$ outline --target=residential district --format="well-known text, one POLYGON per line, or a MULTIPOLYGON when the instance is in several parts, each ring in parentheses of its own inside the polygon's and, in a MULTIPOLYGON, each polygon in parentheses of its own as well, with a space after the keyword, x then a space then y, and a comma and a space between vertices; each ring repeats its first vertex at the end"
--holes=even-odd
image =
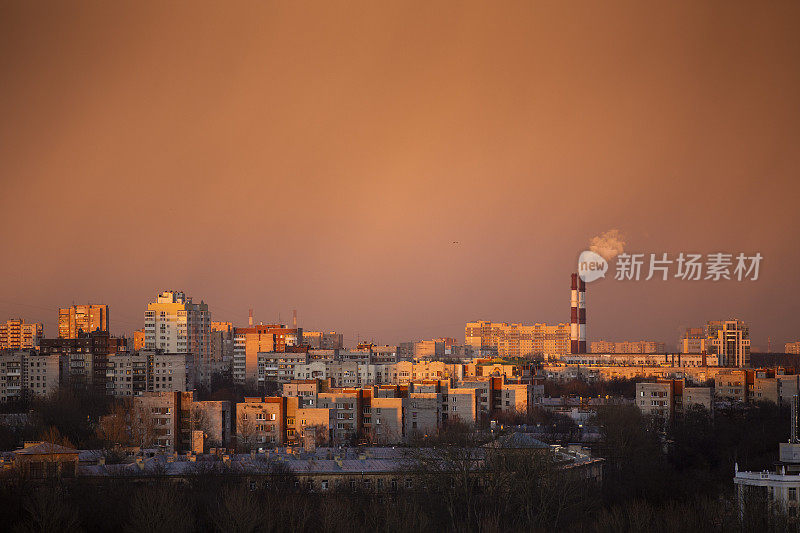
MULTIPOLYGON (((792 410, 790 415, 778 415, 792 423, 772 470, 747 471, 736 464, 730 475, 743 501, 745 492, 760 491, 779 509, 796 516, 800 486, 800 442, 797 429, 797 398, 800 393, 800 376, 793 367, 777 364, 753 365, 748 323, 729 317, 687 329, 671 351, 662 340, 587 341, 585 284, 573 274, 570 289, 570 321, 557 324, 509 324, 481 320, 466 323, 463 343, 453 338, 436 338, 389 345, 361 342, 346 348, 342 333, 303 330, 295 313, 290 324, 256 322, 252 309, 246 326, 213 320, 209 305, 177 290, 164 290, 143 306, 143 326, 130 337, 112 335, 109 306, 102 304, 73 305, 59 309, 57 335, 46 336, 43 325, 14 317, 0 324, 0 400, 3 404, 2 427, 11 434, 0 460, 6 480, 72 479, 85 481, 160 476, 178 479, 204 472, 235 472, 253 486, 275 478, 275 464, 295 476, 295 483, 310 491, 347 489, 383 492, 413 489, 418 478, 409 474, 454 433, 478 435, 469 445, 480 462, 496 449, 542 450, 561 471, 598 485, 602 482, 607 460, 595 452, 603 433, 597 415, 608 406, 628 406, 664 428, 697 409, 708 414, 767 403, 792 410), (108 400, 106 411, 88 416, 97 446, 80 449, 56 430, 32 436, 26 429, 35 415, 32 405, 71 393, 108 400)), ((800 354, 800 341, 785 345, 785 354, 800 354)))

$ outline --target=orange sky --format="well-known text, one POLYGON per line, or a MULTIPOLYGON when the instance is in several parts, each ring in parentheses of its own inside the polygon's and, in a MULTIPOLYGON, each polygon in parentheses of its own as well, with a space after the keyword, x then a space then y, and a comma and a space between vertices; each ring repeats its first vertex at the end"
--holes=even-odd
POLYGON ((213 318, 241 324, 254 306, 257 320, 289 319, 295 307, 306 329, 327 329, 384 342, 448 335, 463 339, 463 323, 475 319, 558 322, 569 320, 569 272, 592 236, 614 227, 624 232, 631 252, 762 252, 761 280, 753 283, 599 282, 588 286, 588 330, 590 339, 652 338, 674 343, 683 327, 734 315, 751 323, 756 348, 800 339, 797 217, 800 121, 800 43, 796 31, 800 5, 790 2, 671 2, 656 6, 637 2, 446 2, 245 2, 216 4, 147 2, 0 2, 0 236, 2 243, 0 315, 45 321, 46 333, 55 335, 56 307, 76 302, 105 302, 111 306, 112 329, 121 333, 140 327, 145 304, 162 288, 182 289, 210 304, 213 318))

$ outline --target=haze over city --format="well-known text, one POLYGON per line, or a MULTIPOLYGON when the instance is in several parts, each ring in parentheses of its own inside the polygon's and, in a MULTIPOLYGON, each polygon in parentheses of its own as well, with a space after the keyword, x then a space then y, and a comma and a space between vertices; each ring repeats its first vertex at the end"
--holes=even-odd
POLYGON ((0 7, 0 62, 3 74, 0 129, 2 276, 0 315, 39 321, 54 336, 58 307, 88 302, 109 304, 114 333, 129 334, 142 326, 145 307, 163 289, 181 290, 208 303, 213 319, 245 324, 249 307, 261 322, 288 321, 294 308, 304 329, 342 331, 349 345, 358 338, 383 343, 443 336, 462 338, 465 322, 481 319, 512 322, 569 322, 568 276, 593 236, 618 228, 630 252, 762 253, 759 281, 597 281, 587 288, 588 339, 656 338, 672 348, 686 327, 735 316, 751 325, 754 352, 797 339, 800 321, 794 296, 799 287, 797 229, 800 45, 796 37, 797 3, 711 5, 680 1, 658 6, 620 2, 575 6, 522 2, 503 4, 405 2, 401 3, 213 5, 190 11, 170 4, 4 3, 0 7))

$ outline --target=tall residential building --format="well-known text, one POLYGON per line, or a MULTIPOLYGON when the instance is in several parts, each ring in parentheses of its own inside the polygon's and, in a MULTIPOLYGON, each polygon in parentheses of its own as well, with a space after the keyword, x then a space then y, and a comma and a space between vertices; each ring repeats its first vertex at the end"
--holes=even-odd
POLYGON ((108 306, 104 304, 97 305, 89 304, 83 305, 74 305, 68 308, 60 308, 58 314, 58 334, 59 338, 77 338, 80 332, 86 333, 93 332, 97 330, 104 331, 109 331, 109 327, 108 306))
POLYGON ((750 348, 749 327, 742 321, 735 319, 721 321, 709 321, 706 328, 707 337, 711 347, 711 351, 719 357, 719 366, 740 367, 749 366, 750 354, 750 348))
POLYGON ((244 328, 235 328, 234 335, 232 373, 234 381, 241 384, 245 383, 256 384, 259 376, 258 357, 258 352, 284 352, 288 346, 297 346, 302 342, 303 333, 301 328, 288 328, 282 324, 262 324, 244 328))
POLYGON ((62 384, 67 384, 76 389, 84 390, 90 388, 99 394, 106 394, 107 373, 107 356, 127 350, 126 339, 111 337, 107 331, 96 331, 88 333, 80 333, 77 338, 66 338, 42 339, 39 351, 43 354, 57 354, 60 359, 61 368, 60 377, 62 384))
POLYGON ((601 341, 591 341, 591 353, 604 353, 627 354, 640 353, 644 354, 649 353, 666 353, 666 346, 664 342, 650 341, 621 341, 617 342, 611 341, 601 341))
POLYGON ((0 349, 29 349, 38 347, 43 334, 43 325, 40 323, 26 323, 22 318, 8 320, 4 323, 0 323, 0 349))
POLYGON ((229 362, 232 361, 234 340, 233 338, 234 328, 231 322, 215 322, 211 321, 209 326, 211 343, 211 360, 217 362, 221 362, 225 361, 229 362))
POLYGON ((465 332, 466 344, 479 351, 487 348, 496 349, 499 357, 529 357, 537 354, 552 355, 566 355, 571 353, 570 324, 549 325, 538 323, 533 325, 498 323, 483 321, 466 323, 465 332))
POLYGON ((786 343, 785 346, 785 353, 788 354, 800 355, 800 341, 798 342, 786 343))
POLYGON ((187 297, 184 292, 176 291, 164 291, 158 295, 156 302, 149 303, 145 315, 145 349, 152 350, 160 349, 167 353, 181 353, 190 354, 194 360, 195 367, 206 364, 210 361, 211 350, 210 341, 210 313, 207 305, 202 301, 198 304, 193 303, 191 297, 187 297))

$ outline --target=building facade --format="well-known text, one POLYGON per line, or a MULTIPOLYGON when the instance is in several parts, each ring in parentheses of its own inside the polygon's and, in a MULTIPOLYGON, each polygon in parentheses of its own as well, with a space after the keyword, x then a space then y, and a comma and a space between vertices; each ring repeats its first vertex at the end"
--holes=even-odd
POLYGON ((548 325, 539 323, 530 325, 518 324, 497 323, 484 321, 466 323, 465 332, 465 343, 480 353, 485 348, 495 349, 498 356, 510 358, 517 357, 530 357, 536 355, 555 356, 566 355, 571 352, 570 324, 548 325))
POLYGON ((160 350, 165 353, 188 354, 193 358, 195 368, 208 364, 211 356, 210 329, 210 313, 207 305, 203 302, 196 304, 181 291, 164 291, 158 295, 156 302, 149 303, 144 315, 145 323, 145 350, 160 350))
POLYGON ((31 349, 39 347, 40 341, 43 335, 43 325, 40 323, 27 323, 22 319, 10 319, 4 323, 0 323, 0 349, 31 349))
POLYGON ((84 305, 74 305, 68 308, 60 308, 58 312, 58 338, 77 338, 80 333, 87 333, 97 331, 109 331, 108 305, 86 304, 84 305))

